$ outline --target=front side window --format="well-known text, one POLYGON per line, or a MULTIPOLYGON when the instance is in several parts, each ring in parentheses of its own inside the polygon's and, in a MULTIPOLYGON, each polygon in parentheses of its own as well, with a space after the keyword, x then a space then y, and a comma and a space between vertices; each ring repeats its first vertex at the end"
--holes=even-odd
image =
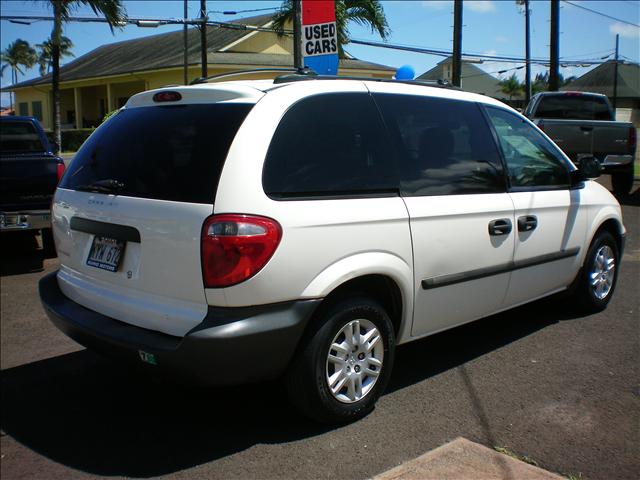
POLYGON ((522 118, 506 110, 492 107, 485 107, 495 129, 505 160, 511 187, 528 189, 533 188, 564 188, 569 186, 569 166, 561 156, 556 147, 537 130, 522 118))
POLYGON ((401 192, 406 196, 492 193, 506 191, 506 184, 498 151, 488 126, 479 108, 475 103, 432 97, 390 94, 375 94, 374 98, 379 106, 391 135, 399 161, 401 192))
POLYGON ((330 93, 305 98, 292 106, 285 114, 275 132, 266 157, 263 173, 263 186, 266 193, 273 198, 283 198, 388 194, 397 191, 397 178, 393 158, 389 151, 388 144, 383 126, 371 97, 365 93, 330 93))

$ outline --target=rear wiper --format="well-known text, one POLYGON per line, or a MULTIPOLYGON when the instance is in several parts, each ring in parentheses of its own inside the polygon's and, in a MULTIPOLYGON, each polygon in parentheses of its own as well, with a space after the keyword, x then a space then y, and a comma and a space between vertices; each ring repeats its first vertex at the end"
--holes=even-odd
POLYGON ((103 193, 116 193, 122 191, 125 187, 124 183, 114 179, 103 179, 84 185, 78 185, 75 190, 82 191, 94 192, 103 193))

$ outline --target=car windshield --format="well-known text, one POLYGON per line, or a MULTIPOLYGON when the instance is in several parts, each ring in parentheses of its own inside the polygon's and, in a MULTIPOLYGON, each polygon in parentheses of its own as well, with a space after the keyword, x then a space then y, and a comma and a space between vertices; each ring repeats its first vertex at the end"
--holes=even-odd
POLYGON ((542 98, 536 112, 535 116, 539 118, 554 119, 600 120, 612 120, 610 110, 604 98, 590 95, 567 93, 568 94, 546 96, 542 98))
POLYGON ((33 124, 29 122, 15 122, 4 121, 0 123, 0 150, 3 152, 25 153, 32 152, 44 152, 45 148, 40 137, 33 124))

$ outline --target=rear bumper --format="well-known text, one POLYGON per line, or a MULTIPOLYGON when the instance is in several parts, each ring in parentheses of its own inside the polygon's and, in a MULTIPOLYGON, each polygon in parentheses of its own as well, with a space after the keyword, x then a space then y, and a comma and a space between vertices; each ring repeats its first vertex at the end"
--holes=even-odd
POLYGON ((34 230, 49 228, 51 227, 50 212, 49 210, 28 210, 22 211, 0 212, 0 231, 11 231, 34 230))
POLYGON ((72 301, 60 291, 56 277, 57 271, 42 277, 39 284, 40 297, 45 310, 52 322, 69 337, 90 349, 111 357, 155 367, 192 382, 211 385, 224 385, 246 383, 276 378, 284 372, 293 355, 311 315, 320 300, 307 300, 252 307, 234 308, 222 308, 210 307, 206 318, 184 337, 176 337, 126 324, 88 309, 72 301))
POLYGON ((632 164, 635 156, 629 155, 616 155, 610 154, 605 157, 602 162, 602 166, 606 168, 609 167, 624 167, 628 166, 632 164))

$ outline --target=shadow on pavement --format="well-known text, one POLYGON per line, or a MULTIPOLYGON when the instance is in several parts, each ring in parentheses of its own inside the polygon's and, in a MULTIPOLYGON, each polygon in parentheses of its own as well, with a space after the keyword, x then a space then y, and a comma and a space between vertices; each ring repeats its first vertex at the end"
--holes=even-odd
POLYGON ((44 269, 44 259, 55 257, 55 253, 45 251, 41 246, 40 237, 35 232, 23 231, 17 232, 3 232, 0 236, 0 276, 7 276, 28 273, 39 272, 44 269))
POLYGON ((562 304, 562 297, 551 297, 530 304, 452 329, 402 346, 398 348, 394 368, 394 373, 386 391, 391 392, 419 382, 465 363, 534 333, 548 326, 562 321, 581 318, 577 314, 567 311, 562 304))
POLYGON ((279 384, 275 383, 220 389, 191 388, 160 382, 155 383, 85 350, 1 371, 1 429, 20 443, 53 460, 73 468, 99 475, 134 477, 150 477, 175 472, 244 450, 257 443, 278 443, 292 441, 324 432, 328 428, 309 422, 292 410, 279 384))
MULTIPOLYGON (((278 382, 247 386, 212 389, 180 386, 165 382, 155 382, 85 350, 1 371, 1 428, 9 435, 29 448, 57 462, 92 474, 131 477, 149 477, 171 473, 218 459, 246 449, 257 443, 286 443, 321 434, 333 428, 312 423, 296 412, 287 401, 284 389, 278 382)), ((563 319, 574 318, 557 312, 547 301, 499 315, 412 343, 399 349, 388 393, 400 389, 457 366, 563 319)))
POLYGON ((622 205, 635 206, 640 206, 640 188, 638 188, 627 195, 623 197, 617 197, 618 202, 622 205))

